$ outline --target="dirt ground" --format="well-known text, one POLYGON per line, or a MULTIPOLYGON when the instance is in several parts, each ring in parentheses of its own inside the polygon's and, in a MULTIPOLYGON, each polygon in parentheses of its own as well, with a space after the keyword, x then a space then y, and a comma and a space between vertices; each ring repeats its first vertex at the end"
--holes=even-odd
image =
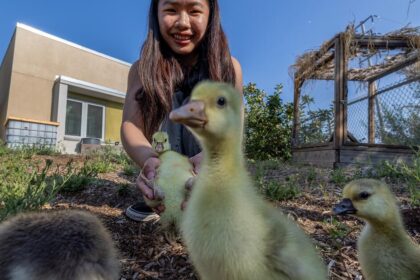
MULTIPOLYGON (((120 253, 120 259, 122 267, 121 279, 198 279, 190 262, 186 250, 181 241, 168 241, 159 227, 159 222, 140 223, 132 221, 124 216, 124 209, 136 201, 140 195, 134 185, 135 176, 127 177, 120 171, 98 175, 99 179, 77 194, 67 195, 60 195, 46 208, 77 208, 85 209, 99 216, 110 231, 120 253)), ((299 176, 300 195, 296 198, 285 201, 270 202, 299 224, 312 239, 329 270, 330 279, 363 279, 357 259, 356 242, 358 236, 363 225, 362 221, 349 217, 336 217, 331 214, 331 207, 340 200, 341 188, 330 181, 330 169, 316 168, 316 179, 310 183, 306 181, 305 174, 314 171, 309 167, 285 165, 265 173, 266 178, 277 180, 286 180, 292 176, 299 176)), ((410 206, 407 192, 395 184, 391 184, 400 204, 406 227, 413 240, 420 244, 420 208, 414 208, 410 206)), ((57 163, 65 163, 69 158, 62 156, 52 158, 57 163)))

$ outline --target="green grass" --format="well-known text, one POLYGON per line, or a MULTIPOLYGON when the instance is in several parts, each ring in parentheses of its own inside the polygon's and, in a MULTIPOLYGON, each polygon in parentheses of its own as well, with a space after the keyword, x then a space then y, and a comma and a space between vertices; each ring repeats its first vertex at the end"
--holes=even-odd
POLYGON ((344 223, 343 223, 339 221, 334 217, 332 217, 329 219, 324 220, 324 222, 327 226, 327 231, 331 238, 335 239, 339 238, 341 239, 348 235, 351 231, 351 228, 344 223))
POLYGON ((0 165, 0 221, 10 216, 20 212, 38 209, 55 198, 58 192, 72 192, 82 190, 97 174, 97 168, 93 165, 86 163, 80 168, 75 168, 72 160, 68 163, 64 172, 59 172, 59 169, 52 170, 53 161, 48 158, 45 162, 29 159, 28 155, 40 154, 40 151, 35 149, 27 150, 23 149, 13 150, 1 146, 0 165))
POLYGON ((122 171, 124 175, 128 176, 132 176, 138 173, 139 172, 139 168, 136 166, 132 164, 125 163, 123 166, 123 171, 122 171))
POLYGON ((331 174, 331 182, 335 183, 336 185, 341 187, 345 185, 344 184, 348 182, 349 180, 346 176, 343 169, 339 168, 335 169, 334 169, 331 174))
POLYGON ((310 186, 315 182, 317 178, 317 174, 315 168, 311 167, 309 170, 309 171, 306 175, 306 180, 309 186, 310 186))
POLYGON ((9 161, 3 162, 0 171, 0 221, 11 215, 24 211, 38 209, 55 197, 62 185, 67 179, 64 176, 60 181, 54 176, 46 176, 52 165, 52 160, 47 160, 44 168, 39 171, 31 165, 19 160, 9 158, 9 161))
POLYGON ((118 185, 117 194, 120 196, 124 197, 129 195, 130 193, 130 184, 126 183, 122 183, 118 185))
POLYGON ((266 181, 262 187, 262 191, 265 196, 266 197, 273 200, 280 201, 288 200, 293 199, 299 196, 300 194, 299 188, 298 188, 296 184, 288 182, 284 184, 280 183, 276 181, 266 181))
MULTIPOLYGON (((0 142, 0 221, 19 212, 38 209, 55 198, 58 193, 76 193, 85 189, 89 184, 94 183, 97 178, 98 174, 110 172, 122 167, 124 173, 134 175, 138 170, 124 151, 113 146, 105 146, 99 150, 87 156, 81 167, 72 160, 67 163, 64 169, 60 171, 58 166, 52 171, 53 161, 51 160, 42 161, 34 159, 33 155, 58 155, 57 150, 46 147, 24 147, 17 149, 10 149, 0 142)), ((130 190, 128 185, 120 185, 117 190, 119 195, 123 196, 128 194, 130 190)))

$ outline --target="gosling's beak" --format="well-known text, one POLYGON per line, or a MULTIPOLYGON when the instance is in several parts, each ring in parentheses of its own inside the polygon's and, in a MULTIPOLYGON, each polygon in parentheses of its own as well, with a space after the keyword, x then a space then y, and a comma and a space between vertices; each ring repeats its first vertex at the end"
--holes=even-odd
POLYGON ((179 123, 183 124, 192 128, 203 128, 207 122, 207 118, 204 111, 205 107, 204 102, 195 100, 193 100, 181 107, 172 111, 169 116, 170 120, 179 123))
POLYGON ((357 211, 352 202, 350 199, 346 198, 347 199, 344 199, 338 204, 333 208, 333 213, 337 215, 355 214, 357 211))
POLYGON ((163 152, 164 148, 164 147, 163 143, 159 142, 156 144, 156 148, 155 149, 157 153, 159 153, 163 152))

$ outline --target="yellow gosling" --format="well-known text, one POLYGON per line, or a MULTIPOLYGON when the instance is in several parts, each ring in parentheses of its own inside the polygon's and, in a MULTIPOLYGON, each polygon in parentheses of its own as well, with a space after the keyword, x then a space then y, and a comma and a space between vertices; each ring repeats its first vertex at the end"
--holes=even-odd
POLYGON ((258 195, 245 167, 242 149, 242 133, 243 129, 242 114, 242 95, 229 85, 220 83, 203 82, 194 89, 189 103, 169 114, 172 120, 186 125, 200 141, 203 148, 203 161, 184 214, 181 231, 193 264, 202 280, 231 280, 280 279, 312 280, 327 279, 325 267, 305 234, 291 221, 278 210, 271 206, 258 195))
MULTIPOLYGON (((165 206, 165 210, 161 215, 160 220, 163 227, 167 229, 172 229, 176 231, 178 229, 182 216, 181 204, 185 198, 185 184, 193 175, 193 167, 188 158, 174 151, 170 150, 170 146, 168 136, 166 132, 156 132, 152 138, 152 146, 159 155, 160 165, 157 171, 157 176, 154 182, 153 181, 155 197, 161 198, 165 206)), ((145 202, 151 207, 155 207, 162 202, 145 199, 145 202)))
POLYGON ((411 240, 404 228, 400 212, 396 203, 394 196, 389 189, 386 184, 378 180, 370 179, 362 179, 353 181, 346 185, 343 191, 343 200, 332 210, 337 214, 351 214, 363 219, 366 223, 357 242, 359 256, 359 260, 363 273, 367 280, 416 280, 420 279, 420 247, 411 240))

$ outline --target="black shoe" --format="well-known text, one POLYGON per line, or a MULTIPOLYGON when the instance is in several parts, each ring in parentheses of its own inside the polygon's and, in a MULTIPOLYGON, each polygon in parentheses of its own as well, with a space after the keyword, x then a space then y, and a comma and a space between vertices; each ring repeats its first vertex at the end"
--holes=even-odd
POLYGON ((125 212, 126 216, 131 219, 137 221, 141 222, 141 221, 145 222, 150 221, 157 220, 159 219, 159 215, 154 212, 150 207, 146 205, 144 201, 140 201, 128 207, 125 212))

